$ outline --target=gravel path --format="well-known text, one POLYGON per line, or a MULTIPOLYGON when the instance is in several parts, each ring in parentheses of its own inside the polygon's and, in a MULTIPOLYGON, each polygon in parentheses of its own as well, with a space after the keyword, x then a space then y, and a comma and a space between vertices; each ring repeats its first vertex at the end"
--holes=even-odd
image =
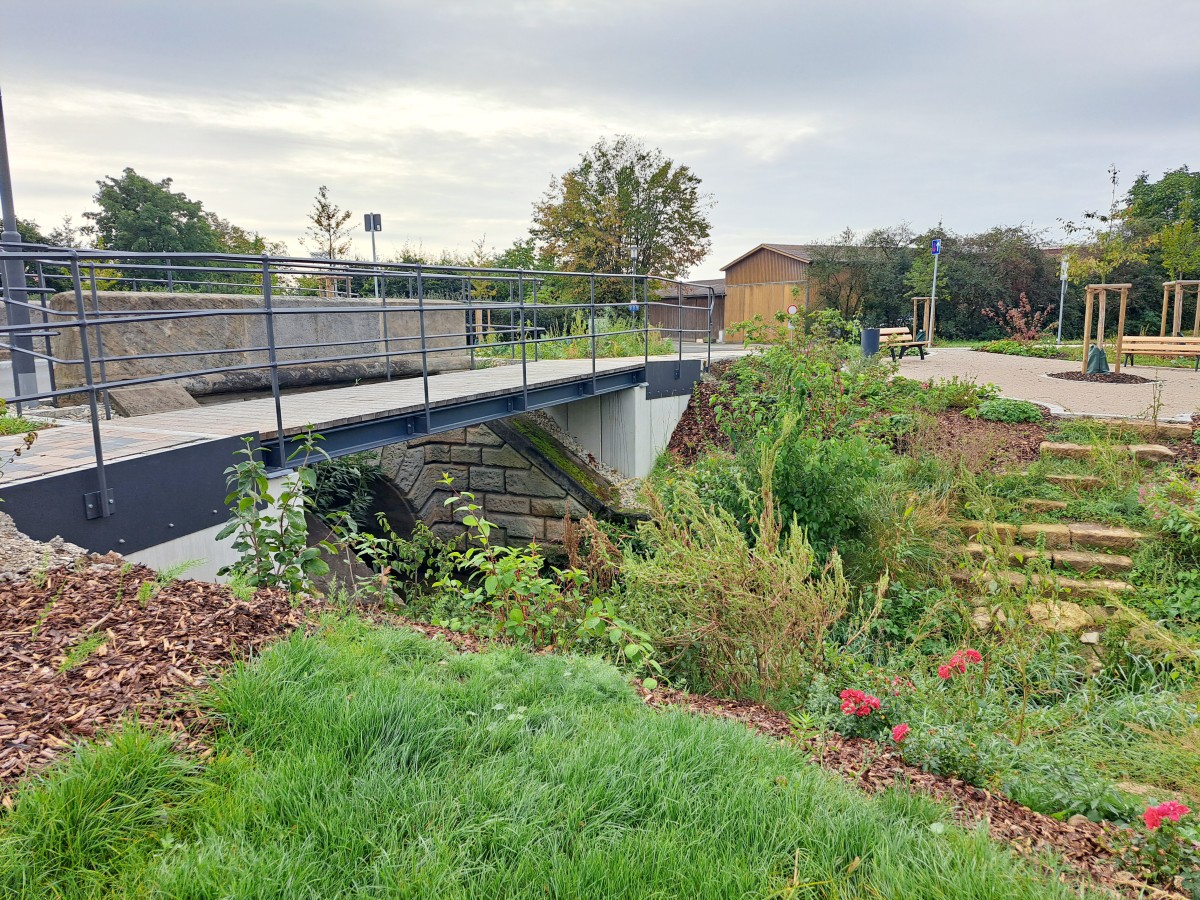
MULTIPOLYGON (((1134 418, 1149 417, 1155 398, 1154 383, 1133 385, 1084 383, 1052 378, 1048 375, 1079 365, 1075 363, 979 352, 967 349, 945 348, 931 351, 924 361, 908 356, 900 363, 900 373, 906 377, 919 379, 960 377, 997 385, 1004 396, 1043 404, 1056 413, 1134 418)), ((1139 367, 1122 371, 1157 380, 1162 386, 1160 420, 1189 421, 1200 405, 1200 375, 1188 369, 1139 367)))

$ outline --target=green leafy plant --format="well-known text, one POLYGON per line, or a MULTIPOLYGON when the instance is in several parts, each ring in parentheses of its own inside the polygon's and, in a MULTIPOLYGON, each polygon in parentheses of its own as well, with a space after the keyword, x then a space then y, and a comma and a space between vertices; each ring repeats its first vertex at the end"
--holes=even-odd
POLYGON ((1143 814, 1141 825, 1123 832, 1120 837, 1117 858, 1123 867, 1153 883, 1171 885, 1177 882, 1194 897, 1200 897, 1200 845, 1195 827, 1190 821, 1185 821, 1192 811, 1186 806, 1173 800, 1146 808, 1143 814))
POLYGON ((84 664, 108 639, 104 633, 93 633, 85 636, 69 648, 58 668, 58 673, 65 674, 84 664))
POLYGON ((309 593, 313 588, 312 579, 328 573, 329 566, 321 557, 322 547, 308 547, 305 513, 311 503, 305 492, 315 489, 316 473, 306 463, 320 437, 310 433, 288 461, 303 456, 292 475, 281 480, 279 489, 273 494, 265 465, 251 438, 244 439, 246 446, 236 453, 244 459, 225 470, 230 492, 225 501, 231 510, 231 518, 217 536, 218 541, 233 536, 232 548, 242 555, 236 562, 219 570, 218 574, 233 577, 252 587, 281 587, 295 594, 309 593))
POLYGON ((966 414, 988 421, 1008 423, 1010 424, 1040 422, 1044 417, 1044 413, 1041 407, 1027 401, 1002 398, 987 399, 966 414))

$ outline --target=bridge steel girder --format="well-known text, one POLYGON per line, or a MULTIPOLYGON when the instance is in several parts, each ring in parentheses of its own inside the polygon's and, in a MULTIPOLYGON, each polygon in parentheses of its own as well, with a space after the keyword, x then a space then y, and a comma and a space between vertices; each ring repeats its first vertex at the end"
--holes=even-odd
MULTIPOLYGON (((529 386, 489 397, 464 399, 437 406, 405 413, 321 430, 317 455, 334 458, 500 419, 532 410, 555 406, 583 398, 625 390, 647 383, 647 367, 613 373, 601 373, 587 379, 549 385, 529 386)), ((287 468, 289 458, 302 450, 306 436, 298 434, 284 438, 282 450, 277 438, 263 438, 261 444, 264 461, 269 468, 287 468)))

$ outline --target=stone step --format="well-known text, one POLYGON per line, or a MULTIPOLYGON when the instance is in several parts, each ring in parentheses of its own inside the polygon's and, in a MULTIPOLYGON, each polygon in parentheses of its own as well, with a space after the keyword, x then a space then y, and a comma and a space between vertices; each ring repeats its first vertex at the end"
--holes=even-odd
MULTIPOLYGON (((1134 561, 1128 556, 1076 550, 1065 550, 1043 551, 1036 549, 1017 547, 1009 547, 1007 553, 1009 565, 1019 567, 1027 565, 1033 561, 1048 558, 1054 568, 1061 569, 1069 568, 1079 572, 1088 572, 1097 570, 1107 575, 1118 575, 1131 571, 1134 561)), ((979 561, 987 558, 988 550, 983 545, 972 542, 966 545, 966 550, 973 560, 979 561)))
POLYGON ((1191 439, 1193 432, 1191 424, 1160 422, 1156 423, 1151 420, 1141 419, 1101 419, 1090 420, 1098 424, 1114 428, 1132 431, 1142 436, 1152 439, 1164 438, 1191 439))
MULTIPOLYGON (((1050 576, 1022 573, 1010 570, 992 573, 992 577, 1015 590, 1022 591, 1031 586, 1036 588, 1044 595, 1055 594, 1091 598, 1104 598, 1134 590, 1133 586, 1123 581, 1102 578, 1082 579, 1063 576, 1050 576)), ((972 581, 973 573, 962 570, 957 570, 951 574, 952 580, 962 583, 972 581)))
POLYGON ((1071 474, 1047 474, 1044 479, 1049 483, 1074 492, 1101 489, 1104 485, 1104 480, 1098 476, 1071 474))
POLYGON ((1038 498, 1028 498, 1022 501, 1022 505, 1032 512, 1039 513, 1057 512, 1066 510, 1069 504, 1065 501, 1044 499, 1038 498))
MULTIPOLYGON (((1040 455, 1054 458, 1083 460, 1090 458, 1095 448, 1090 445, 1044 441, 1039 446, 1040 455)), ((1176 453, 1166 446, 1155 444, 1136 444, 1120 447, 1140 462, 1169 462, 1176 458, 1176 453)))
POLYGON ((960 525, 969 538, 976 538, 981 534, 994 536, 1000 543, 1011 544, 1019 542, 1030 545, 1041 543, 1049 550, 1078 549, 1126 550, 1134 548, 1147 538, 1146 534, 1128 528, 1091 523, 1029 524, 1018 527, 1008 523, 988 523, 968 520, 960 525))

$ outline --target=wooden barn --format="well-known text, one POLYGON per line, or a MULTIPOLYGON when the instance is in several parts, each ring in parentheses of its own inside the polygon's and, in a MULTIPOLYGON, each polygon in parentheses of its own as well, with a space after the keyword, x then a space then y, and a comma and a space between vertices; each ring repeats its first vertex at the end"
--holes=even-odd
MULTIPOLYGON (((810 287, 809 270, 812 260, 812 248, 806 245, 763 243, 721 268, 725 275, 725 326, 750 319, 757 315, 770 321, 777 312, 784 311, 794 303, 799 309, 807 309, 813 298, 810 287)), ((741 335, 727 332, 726 340, 739 340, 741 335)))

